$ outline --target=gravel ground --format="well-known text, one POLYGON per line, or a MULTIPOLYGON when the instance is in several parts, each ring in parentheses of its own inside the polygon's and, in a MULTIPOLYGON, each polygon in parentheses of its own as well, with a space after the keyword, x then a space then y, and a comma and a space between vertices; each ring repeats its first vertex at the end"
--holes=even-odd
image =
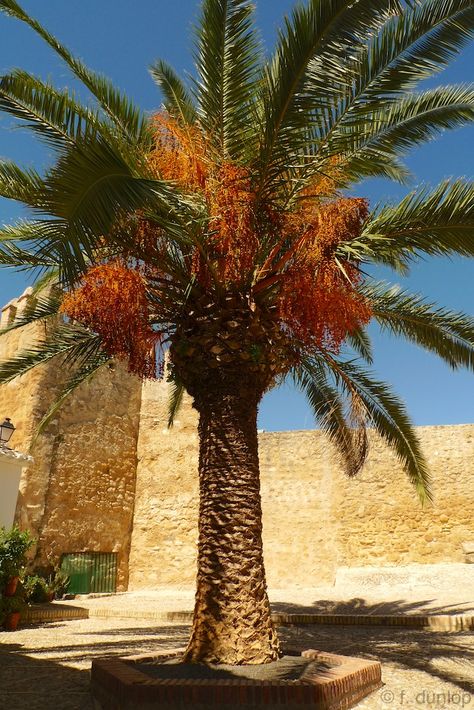
MULTIPOLYGON (((90 618, 86 620, 64 622, 24 628, 14 633, 0 632, 0 710, 93 710, 89 691, 89 671, 92 659, 113 655, 127 655, 156 650, 175 650, 184 646, 190 629, 183 625, 157 624, 139 620, 90 618)), ((319 626, 279 629, 282 640, 302 648, 315 648, 350 655, 358 655, 380 660, 383 665, 384 688, 358 704, 358 710, 396 710, 422 708, 429 710, 451 710, 455 708, 474 708, 474 635, 470 633, 449 634, 384 628, 319 626)))

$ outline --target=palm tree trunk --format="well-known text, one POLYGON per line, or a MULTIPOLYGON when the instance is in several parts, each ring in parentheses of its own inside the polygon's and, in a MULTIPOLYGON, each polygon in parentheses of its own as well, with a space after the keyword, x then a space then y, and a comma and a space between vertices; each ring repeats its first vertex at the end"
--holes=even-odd
POLYGON ((257 425, 257 409, 259 398, 256 387, 243 385, 243 379, 231 386, 228 379, 224 387, 199 388, 198 394, 194 394, 194 405, 199 411, 199 428, 200 450, 199 464, 200 498, 197 588, 192 634, 185 656, 185 661, 235 664, 258 664, 275 660, 279 655, 279 643, 272 624, 266 586, 262 545, 262 522, 258 454, 257 425))

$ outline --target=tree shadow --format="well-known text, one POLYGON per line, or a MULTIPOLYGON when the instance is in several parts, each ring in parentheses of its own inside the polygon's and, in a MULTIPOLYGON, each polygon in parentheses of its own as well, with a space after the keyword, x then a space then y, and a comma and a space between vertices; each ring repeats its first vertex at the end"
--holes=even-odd
MULTIPOLYGON (((89 668, 93 659, 113 656, 150 655, 164 650, 175 651, 185 646, 189 636, 189 624, 137 625, 130 619, 127 626, 84 629, 83 621, 71 639, 71 622, 57 622, 46 626, 54 631, 53 643, 42 643, 41 626, 33 627, 39 633, 27 647, 15 643, 9 634, 0 634, 0 710, 11 708, 18 710, 43 710, 50 707, 56 710, 92 710, 89 692, 89 668), (83 668, 71 668, 82 664, 83 668)), ((451 683, 459 688, 472 693, 474 689, 474 634, 464 632, 450 633, 391 627, 369 626, 331 626, 318 624, 293 627, 280 627, 279 632, 283 644, 295 648, 318 648, 325 651, 373 659, 403 671, 421 671, 440 681, 451 683)), ((310 613, 410 614, 419 611, 426 614, 426 601, 416 602, 400 600, 378 604, 357 597, 346 602, 319 600, 305 606, 283 602, 272 604, 273 610, 299 614, 310 613)), ((454 605, 429 609, 431 613, 454 613, 459 610, 454 605)))
MULTIPOLYGON (((49 643, 43 646, 38 644, 28 649, 28 654, 32 656, 44 654, 72 659, 79 657, 85 660, 114 656, 125 656, 162 650, 163 648, 173 650, 181 648, 185 645, 189 637, 189 626, 179 626, 161 626, 153 627, 143 626, 123 627, 112 629, 81 631, 75 634, 79 643, 62 643, 55 645, 49 643), (96 637, 104 637, 104 641, 98 641, 96 637), (91 636, 91 642, 87 643, 87 636, 91 636)), ((55 624, 48 624, 48 629, 56 628, 60 638, 60 629, 65 625, 59 622, 55 624)), ((39 632, 41 626, 34 626, 39 632)))
POLYGON ((6 643, 1 637, 0 646, 0 710, 44 710, 49 707, 58 710, 93 710, 93 704, 89 687, 90 678, 89 669, 84 670, 68 667, 57 661, 47 660, 26 655, 24 647, 18 644, 6 643))
POLYGON ((22 641, 21 630, 27 630, 24 625, 17 636, 19 643, 9 643, 12 635, 5 632, 0 634, 0 710, 50 710, 94 710, 90 692, 90 669, 93 659, 114 656, 127 656, 161 651, 165 649, 176 650, 184 646, 189 637, 189 626, 166 626, 154 627, 134 626, 127 628, 78 631, 71 640, 72 621, 30 626, 28 630, 28 640, 22 641), (48 629, 48 638, 54 642, 42 641, 42 631, 48 629), (98 641, 99 636, 105 640, 98 641))
MULTIPOLYGON (((450 683, 465 691, 474 692, 474 635, 470 632, 444 632, 398 627, 351 625, 323 625, 319 624, 280 628, 279 632, 282 639, 301 648, 315 648, 344 655, 359 656, 389 664, 401 670, 423 672, 441 681, 450 683)), ((311 605, 300 605, 283 602, 271 604, 274 611, 299 614, 318 613, 376 615, 399 615, 416 613, 445 614, 461 613, 463 609, 453 605, 426 608, 427 600, 415 602, 400 600, 375 604, 358 597, 345 602, 336 602, 332 600, 317 600, 311 605)))
POLYGON ((363 598, 356 597, 348 600, 318 599, 310 605, 300 605, 288 602, 271 602, 272 611, 282 613, 309 614, 333 614, 382 615, 392 615, 396 616, 417 614, 426 615, 451 615, 467 613, 474 609, 474 602, 436 606, 432 606, 436 599, 428 599, 413 601, 408 601, 401 599, 396 599, 388 601, 369 601, 363 598))

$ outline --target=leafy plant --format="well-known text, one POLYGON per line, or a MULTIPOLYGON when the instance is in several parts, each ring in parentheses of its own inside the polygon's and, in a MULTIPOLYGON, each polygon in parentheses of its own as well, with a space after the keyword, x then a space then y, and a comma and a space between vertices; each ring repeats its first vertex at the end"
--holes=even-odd
POLYGON ((27 603, 44 603, 48 601, 50 592, 52 591, 46 579, 37 575, 27 575, 22 581, 22 583, 27 603))
POLYGON ((42 603, 50 600, 50 595, 53 594, 55 598, 60 599, 66 594, 69 583, 69 578, 57 565, 51 564, 40 566, 35 567, 32 574, 26 575, 22 581, 28 603, 42 603))
POLYGON ((27 558, 26 554, 35 542, 29 531, 21 531, 16 525, 12 529, 8 530, 4 528, 0 528, 0 577, 4 584, 12 577, 19 577, 27 563, 27 558))
POLYGON ((6 617, 8 614, 20 612, 24 611, 26 605, 23 598, 17 595, 10 597, 3 597, 1 602, 3 611, 6 617))

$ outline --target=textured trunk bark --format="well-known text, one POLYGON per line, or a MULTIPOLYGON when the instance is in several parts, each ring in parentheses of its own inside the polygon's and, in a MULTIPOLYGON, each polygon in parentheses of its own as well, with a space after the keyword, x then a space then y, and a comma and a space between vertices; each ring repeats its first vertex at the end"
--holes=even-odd
POLYGON ((266 586, 262 545, 262 517, 260 493, 257 429, 257 408, 260 397, 256 389, 241 382, 233 386, 229 383, 215 391, 210 387, 194 396, 199 415, 200 456, 199 461, 200 499, 197 588, 192 634, 185 656, 186 661, 234 664, 257 664, 269 662, 279 657, 278 639, 272 624, 266 586))

